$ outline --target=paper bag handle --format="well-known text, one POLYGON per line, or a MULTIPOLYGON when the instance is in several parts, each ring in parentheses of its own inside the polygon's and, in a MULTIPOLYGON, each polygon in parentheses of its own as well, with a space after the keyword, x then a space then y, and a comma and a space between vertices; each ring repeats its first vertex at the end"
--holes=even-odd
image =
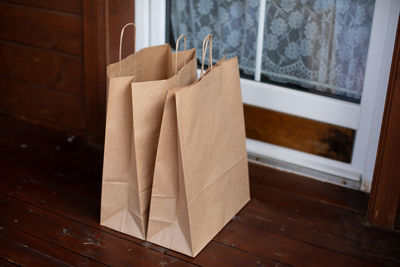
MULTIPOLYGON (((175 61, 175 76, 177 73, 178 57, 178 53, 179 43, 182 38, 184 39, 184 52, 186 49, 186 36, 185 34, 181 34, 178 38, 176 42, 176 47, 175 51, 176 49, 175 58, 176 56, 175 61)), ((184 56, 184 66, 186 63, 186 59, 184 56)))
POLYGON ((212 36, 211 34, 207 34, 205 38, 203 39, 202 54, 202 60, 201 73, 201 77, 203 76, 204 70, 204 66, 205 56, 207 51, 206 51, 209 44, 209 65, 210 71, 212 68, 212 36))
MULTIPOLYGON (((121 59, 122 61, 122 45, 124 33, 125 29, 129 26, 133 26, 134 28, 133 36, 135 41, 136 31, 136 25, 133 23, 128 23, 122 28, 120 36, 119 54, 119 75, 121 75, 122 64, 121 59)), ((134 64, 136 64, 136 52, 134 52, 135 61, 134 64)), ((135 67, 134 70, 134 74, 135 76, 136 69, 135 67)))

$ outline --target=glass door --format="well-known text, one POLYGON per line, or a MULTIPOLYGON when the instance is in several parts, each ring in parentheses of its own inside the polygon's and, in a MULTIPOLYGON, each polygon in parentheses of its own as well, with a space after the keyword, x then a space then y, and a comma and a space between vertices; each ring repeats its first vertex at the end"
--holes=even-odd
MULTIPOLYGON (((347 139, 348 157, 332 157, 327 153, 316 153, 277 141, 284 131, 278 131, 267 139, 249 133, 247 142, 250 158, 290 164, 320 173, 317 178, 345 183, 352 187, 368 191, 371 181, 378 137, 384 102, 398 15, 400 5, 398 1, 372 0, 249 0, 209 0, 205 1, 183 0, 159 1, 136 1, 137 48, 168 42, 172 44, 181 33, 187 34, 188 47, 196 47, 199 58, 202 40, 207 33, 213 34, 213 54, 216 62, 224 56, 228 58, 238 55, 240 68, 243 100, 245 104, 245 112, 273 117, 277 120, 288 120, 286 114, 302 127, 303 123, 319 131, 326 128, 338 134, 332 138, 343 139, 343 132, 347 139)), ((294 135, 289 137, 291 144, 302 142, 294 135)), ((307 140, 303 143, 312 143, 313 139, 307 140)), ((277 124, 274 129, 281 127, 277 124)))

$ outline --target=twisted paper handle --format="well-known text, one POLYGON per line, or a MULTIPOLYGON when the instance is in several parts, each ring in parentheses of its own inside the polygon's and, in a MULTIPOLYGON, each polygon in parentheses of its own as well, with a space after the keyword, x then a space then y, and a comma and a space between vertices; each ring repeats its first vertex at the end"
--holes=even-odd
MULTIPOLYGON (((178 58, 178 53, 179 43, 182 38, 184 39, 184 52, 186 49, 186 36, 185 34, 181 34, 178 38, 176 42, 176 49, 175 58, 176 56, 175 64, 176 62, 175 67, 175 75, 177 74, 178 58)), ((184 56, 184 66, 186 63, 186 59, 184 56)))
POLYGON ((209 48, 209 65, 210 71, 212 68, 212 36, 211 34, 207 34, 205 38, 203 39, 202 54, 202 60, 201 73, 201 77, 203 76, 204 72, 204 63, 206 54, 208 46, 209 48))
MULTIPOLYGON (((122 45, 124 33, 125 29, 129 26, 133 26, 134 28, 133 36, 135 41, 136 29, 136 27, 134 23, 128 23, 122 28, 120 37, 119 54, 119 75, 121 75, 122 63, 121 64, 122 56, 122 45)), ((134 54, 135 59, 135 63, 134 63, 136 66, 136 51, 134 54)), ((135 67, 134 70, 134 74, 135 76, 136 69, 135 67)))

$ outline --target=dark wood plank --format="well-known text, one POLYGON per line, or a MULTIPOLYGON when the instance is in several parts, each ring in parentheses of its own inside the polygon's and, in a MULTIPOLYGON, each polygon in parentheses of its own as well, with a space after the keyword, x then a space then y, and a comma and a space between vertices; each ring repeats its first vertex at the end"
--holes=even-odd
POLYGON ((399 110, 400 102, 400 19, 398 24, 391 69, 381 131, 373 179, 373 182, 367 217, 371 223, 394 228, 397 215, 400 211, 400 181, 399 176, 400 170, 400 166, 398 158, 398 153, 400 150, 400 108, 399 110))
POLYGON ((400 264, 400 233, 396 233, 368 225, 364 222, 366 197, 364 193, 343 188, 333 185, 312 181, 302 181, 304 177, 279 171, 255 164, 249 164, 252 197, 256 198, 237 217, 238 222, 255 227, 265 226, 264 230, 332 250, 337 252, 344 253, 360 258, 386 265, 395 265, 400 264))
POLYGON ((12 120, 0 115, 1 124, 7 126, 8 130, 0 129, 0 167, 4 178, 0 184, 0 192, 21 200, 32 203, 41 208, 57 213, 62 210, 62 215, 74 220, 79 221, 122 238, 130 240, 151 249, 172 255, 197 264, 208 266, 220 266, 224 262, 229 266, 250 266, 255 264, 269 266, 274 266, 279 264, 264 257, 256 256, 213 242, 195 259, 176 253, 125 235, 98 225, 99 218, 101 174, 101 151, 97 150, 76 139, 72 142, 67 142, 65 135, 25 123, 12 120), (30 132, 29 139, 26 138, 26 132, 30 132), (24 149, 19 146, 25 144, 24 149), (68 166, 63 162, 68 161, 68 166), (58 151, 54 148, 58 146, 58 151))
POLYGON ((339 253, 346 254, 367 261, 388 266, 395 266, 400 264, 400 233, 395 233, 365 224, 363 220, 364 216, 355 212, 332 206, 330 207, 323 203, 311 200, 305 201, 301 198, 289 197, 281 192, 276 191, 263 188, 268 201, 261 201, 257 199, 253 199, 235 218, 235 222, 244 225, 274 234, 282 236, 333 251, 339 253))
POLYGON ((85 128, 84 110, 84 103, 81 96, 75 95, 30 84, 8 78, 0 77, 1 90, 0 91, 0 111, 9 113, 31 121, 39 121, 43 124, 51 127, 79 133, 83 132, 85 128))
POLYGON ((340 186, 311 179, 297 174, 286 172, 270 167, 252 162, 249 162, 249 171, 251 179, 251 183, 273 188, 280 190, 288 194, 294 194, 318 200, 342 207, 347 209, 351 209, 357 211, 366 211, 369 197, 368 194, 363 192, 354 190, 340 186))
POLYGON ((285 237, 260 230, 256 228, 240 224, 233 221, 226 226, 216 238, 219 242, 259 255, 264 255, 277 261, 296 266, 380 266, 345 254, 337 253, 333 251, 285 237))
POLYGON ((255 255, 223 243, 215 241, 211 241, 195 258, 191 258, 169 250, 168 254, 171 255, 181 257, 192 263, 202 266, 258 266, 256 267, 265 266, 272 266, 276 267, 291 266, 280 262, 272 260, 268 258, 266 254, 260 255, 255 255))
POLYGON ((19 4, 23 4, 23 5, 35 7, 49 9, 58 11, 78 14, 82 14, 82 0, 67 0, 69 1, 61 0, 1 0, 4 2, 14 3, 19 4))
POLYGON ((257 262, 266 266, 284 266, 263 256, 255 256, 239 250, 233 250, 228 246, 222 245, 212 241, 195 259, 190 258, 149 243, 133 238, 98 225, 100 208, 100 203, 85 195, 76 194, 76 192, 72 192, 71 188, 75 188, 79 186, 85 187, 87 183, 78 181, 66 183, 60 179, 53 179, 43 176, 33 178, 0 164, 1 169, 5 179, 0 185, 0 192, 21 200, 28 202, 57 214, 65 216, 75 221, 79 221, 103 231, 134 242, 145 247, 171 255, 178 258, 182 258, 187 261, 204 266, 248 266, 255 265, 257 262), (62 209, 62 213, 58 212, 62 209))
POLYGON ((259 221, 258 225, 265 225, 270 232, 299 240, 332 250, 386 265, 395 265, 400 264, 400 234, 370 226, 364 222, 365 215, 364 210, 366 201, 364 193, 347 189, 343 191, 338 187, 314 181, 310 181, 309 189, 305 188, 306 184, 296 182, 296 177, 301 181, 303 177, 287 173, 250 164, 252 197, 262 201, 262 205, 252 201, 241 213, 236 221, 253 226, 259 221), (328 196, 319 195, 318 190, 319 186, 320 193, 328 196), (316 187, 312 182, 318 183, 316 187), (264 168, 265 174, 261 173, 264 168), (259 220, 265 218, 264 222, 259 220))
MULTIPOLYGON (((110 0, 107 2, 108 20, 108 35, 107 37, 109 46, 108 53, 108 64, 113 63, 118 61, 119 50, 120 34, 123 27, 126 23, 134 22, 134 0, 110 0), (120 13, 116 11, 121 10, 120 13)), ((135 44, 134 35, 135 33, 133 27, 131 27, 126 29, 122 46, 122 56, 123 58, 134 52, 135 44)))
MULTIPOLYGON (((356 255, 361 257, 373 253, 384 256, 385 243, 379 242, 381 249, 376 249, 374 240, 382 241, 385 237, 369 240, 369 243, 363 244, 360 237, 367 236, 370 230, 359 223, 348 220, 343 220, 343 217, 350 218, 358 215, 339 208, 327 210, 326 204, 310 201, 306 202, 296 199, 289 201, 282 197, 278 198, 269 191, 265 190, 270 204, 264 208, 264 203, 248 205, 241 213, 236 220, 246 225, 263 225, 268 226, 268 231, 277 234, 286 236, 309 243, 328 248, 332 250, 356 255), (365 229, 361 232, 356 231, 360 227, 365 229), (343 229, 343 225, 351 227, 343 229), (266 217, 265 221, 259 220, 266 217), (299 210, 299 206, 304 208, 299 210), (362 246, 366 247, 360 250, 362 246)), ((22 174, 17 175, 7 167, 0 165, 5 180, 0 186, 0 191, 11 195, 17 198, 56 212, 62 208, 63 214, 69 217, 95 226, 98 220, 99 204, 95 204, 89 197, 76 195, 72 195, 73 188, 79 187, 73 181, 67 182, 60 179, 52 179, 42 176, 33 178, 22 174)), ((201 258, 194 262, 200 264, 208 257, 202 255, 215 255, 215 251, 206 249, 201 254, 201 258)), ((80 188, 85 187, 86 183, 80 183, 80 188)))
POLYGON ((190 266, 192 265, 173 257, 159 253, 130 241, 115 236, 109 233, 101 231, 89 226, 68 219, 62 216, 49 212, 10 198, 0 196, 0 225, 10 225, 19 231, 28 232, 35 237, 40 237, 47 241, 94 260, 110 265, 121 265, 156 266, 164 263, 172 266, 190 266))
MULTIPOLYGON (((83 0, 83 5, 84 15, 83 19, 84 31, 85 82, 86 94, 86 113, 88 125, 87 137, 93 142, 104 144, 105 120, 106 94, 106 65, 110 63, 118 60, 120 33, 123 26, 127 23, 134 22, 134 0, 123 0, 95 1, 83 0)), ((122 55, 126 56, 134 51, 134 46, 133 29, 127 29, 123 44, 122 55)))
POLYGON ((396 229, 400 230, 400 210, 398 210, 397 219, 396 217, 395 226, 396 229))
MULTIPOLYGON (((92 0, 83 0, 83 8, 84 14, 83 18, 84 40, 84 55, 85 61, 84 70, 86 97, 85 108, 85 116, 87 123, 87 135, 88 139, 94 142, 104 144, 105 120, 106 94, 106 69, 107 59, 106 61, 108 47, 106 47, 106 11, 105 2, 100 0, 90 1, 92 0)), ((113 11, 117 15, 125 14, 129 10, 123 10, 122 7, 116 7, 113 11)))
POLYGON ((21 121, 4 115, 0 115, 0 134, 0 162, 6 165, 22 171, 26 176, 33 177, 49 176, 48 184, 53 184, 52 180, 61 182, 60 187, 64 190, 71 189, 71 191, 89 196, 97 202, 100 200, 100 193, 102 169, 103 148, 92 145, 78 137, 21 121), (79 184, 82 178, 85 182, 83 185, 72 188, 69 184, 79 184))
POLYGON ((0 266, 3 267, 8 267, 13 266, 11 267, 17 266, 18 266, 18 265, 4 259, 3 260, 0 256, 0 266))
POLYGON ((83 223, 88 225, 95 226, 99 225, 100 203, 99 204, 100 194, 97 195, 98 199, 94 200, 92 197, 74 193, 72 190, 78 186, 77 182, 70 181, 69 185, 67 181, 60 181, 44 176, 39 177, 35 176, 29 176, 22 172, 17 172, 4 165, 0 165, 5 180, 0 185, 0 192, 28 203, 30 203, 55 213, 83 223))
POLYGON ((34 237, 26 233, 20 232, 9 226, 2 225, 0 229, 0 256, 18 265, 27 266, 96 266, 104 266, 104 265, 75 253, 73 253, 61 247, 34 237))
POLYGON ((2 60, 0 67, 0 75, 10 78, 33 83, 43 86, 78 94, 83 94, 83 59, 78 57, 57 53, 51 51, 8 42, 0 41, 0 57, 2 60))
POLYGON ((244 104, 244 109, 246 132, 247 137, 269 143, 294 149, 305 152, 337 160, 347 162, 351 162, 352 149, 355 136, 355 131, 353 130, 333 125, 299 117, 244 104))
POLYGON ((40 9, 29 8, 16 5, 12 5, 4 2, 0 2, 0 34, 0 38, 6 40, 22 43, 63 52, 75 55, 83 55, 83 43, 82 18, 78 15, 72 15, 48 11, 40 9))
MULTIPOLYGON (((233 225, 233 232, 240 231, 232 236, 229 231, 227 236, 236 242, 234 248, 227 240, 218 238, 211 243, 194 260, 182 255, 116 232, 98 225, 101 173, 101 151, 89 146, 78 139, 68 143, 65 135, 13 120, 8 120, 0 115, 0 124, 5 127, 0 128, 0 168, 3 178, 0 183, 0 193, 5 194, 13 199, 31 203, 41 210, 45 210, 56 216, 61 216, 66 219, 81 223, 98 231, 107 233, 134 243, 147 249, 172 256, 196 264, 208 266, 218 266, 223 263, 234 266, 263 265, 272 266, 283 261, 287 264, 303 259, 301 254, 309 248, 325 257, 340 257, 339 263, 363 264, 367 262, 389 266, 399 265, 400 250, 400 233, 385 230, 365 224, 363 220, 364 213, 350 203, 337 204, 312 198, 317 195, 318 187, 313 188, 310 193, 304 194, 294 191, 285 192, 285 184, 256 182, 252 179, 251 184, 253 199, 229 225, 233 225), (261 242, 269 242, 278 248, 277 254, 289 247, 286 251, 291 256, 285 257, 273 256, 269 250, 265 253, 261 253, 260 247, 265 245, 261 242), (250 229, 250 240, 241 241, 243 226, 256 229, 256 235, 259 239, 253 239, 250 229), (257 249, 252 250, 239 244, 248 244, 252 242, 257 249), (303 244, 304 249, 297 249, 298 244, 303 244), (284 238, 284 242, 276 243, 279 238, 284 238), (291 254, 298 250, 298 255, 291 254), (315 250, 315 246, 323 251, 315 250)), ((309 263, 319 265, 326 263, 317 256, 312 256, 309 263)), ((304 264, 300 261, 296 266, 304 264)))

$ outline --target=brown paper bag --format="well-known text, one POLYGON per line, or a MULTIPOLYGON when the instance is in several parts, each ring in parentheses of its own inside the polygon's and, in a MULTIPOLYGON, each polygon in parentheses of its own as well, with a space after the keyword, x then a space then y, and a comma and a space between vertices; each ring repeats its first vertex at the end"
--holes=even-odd
MULTIPOLYGON (((195 49, 172 54, 169 45, 162 45, 143 49, 119 62, 107 66, 109 85, 104 156, 100 224, 110 228, 145 240, 147 226, 149 205, 155 158, 164 103, 168 89, 192 83, 197 77, 195 49)), ((120 35, 122 42, 123 30, 120 35)))
MULTIPOLYGON (((193 257, 197 255, 207 244, 223 227, 250 199, 247 156, 246 150, 243 108, 237 57, 229 60, 223 60, 216 65, 195 83, 181 88, 169 90, 165 104, 156 159, 151 200, 147 240, 157 244, 193 257)), ((203 66, 204 64, 204 42, 203 44, 203 66)))

